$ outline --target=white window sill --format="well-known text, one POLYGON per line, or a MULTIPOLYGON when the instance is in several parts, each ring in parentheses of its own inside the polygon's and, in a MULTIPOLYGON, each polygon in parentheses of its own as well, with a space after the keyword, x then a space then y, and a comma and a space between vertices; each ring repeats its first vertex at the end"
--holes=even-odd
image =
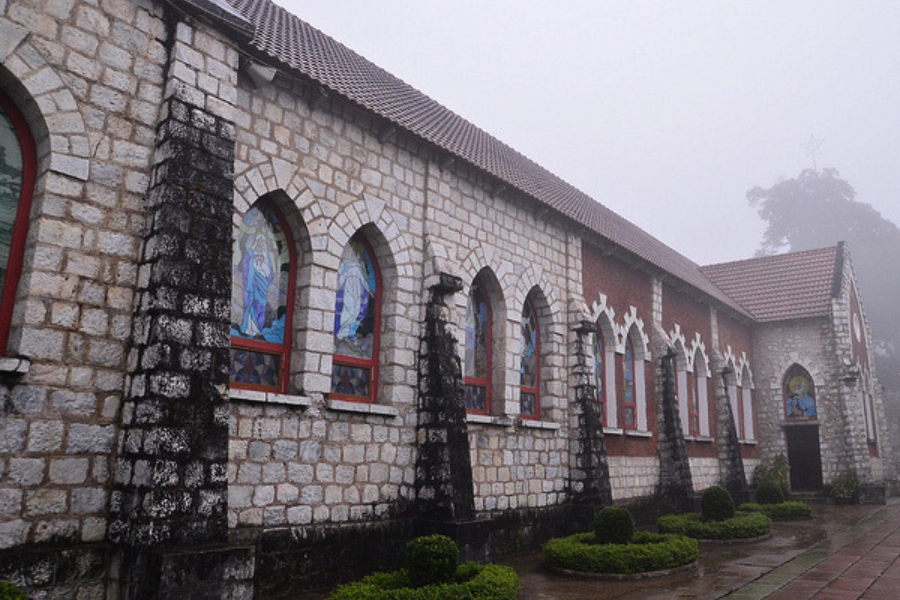
POLYGON ((339 412, 349 412, 383 416, 388 417, 395 417, 399 416, 399 411, 396 407, 368 403, 337 400, 326 400, 326 407, 327 409, 339 412))
POLYGON ((714 438, 710 436, 685 436, 685 441, 690 441, 708 443, 714 442, 714 438))
POLYGON ((466 419, 468 423, 488 425, 503 427, 508 427, 514 424, 512 419, 508 417, 501 417, 488 415, 474 414, 467 414, 466 419))
POLYGON ((738 441, 740 442, 738 443, 745 445, 749 445, 753 446, 757 445, 757 440, 753 439, 754 440, 742 439, 738 441))
POLYGON ((306 407, 311 406, 311 399, 305 396, 284 394, 242 389, 230 389, 230 398, 233 400, 240 400, 250 402, 306 407))
POLYGON ((20 374, 24 374, 29 372, 31 364, 31 361, 27 358, 0 358, 0 373, 20 374))
POLYGON ((561 427, 558 423, 521 418, 520 417, 519 424, 520 427, 525 428, 547 430, 557 430, 561 427))
POLYGON ((652 437, 653 433, 649 431, 631 430, 625 430, 625 435, 631 437, 635 437, 648 438, 652 437))
POLYGON ((621 428, 605 427, 604 426, 603 431, 605 435, 623 435, 625 430, 621 428))

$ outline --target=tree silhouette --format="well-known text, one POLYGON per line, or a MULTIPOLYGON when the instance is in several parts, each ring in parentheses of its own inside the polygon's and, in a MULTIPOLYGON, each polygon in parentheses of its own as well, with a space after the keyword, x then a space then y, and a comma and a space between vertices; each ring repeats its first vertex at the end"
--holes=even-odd
POLYGON ((900 312, 896 307, 900 292, 900 228, 868 204, 856 200, 856 193, 851 184, 840 178, 836 169, 811 170, 806 169, 793 179, 781 180, 768 189, 755 187, 747 192, 748 202, 767 224, 758 253, 764 255, 784 251, 798 251, 828 246, 844 240, 850 253, 875 346, 876 373, 888 392, 887 396, 896 404, 900 402, 900 312))

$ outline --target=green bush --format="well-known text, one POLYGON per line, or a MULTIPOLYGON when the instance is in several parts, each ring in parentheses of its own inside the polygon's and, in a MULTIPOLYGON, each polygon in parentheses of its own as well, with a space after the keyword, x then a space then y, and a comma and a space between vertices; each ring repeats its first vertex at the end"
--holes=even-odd
POLYGON ((787 501, 776 504, 762 504, 746 503, 741 505, 737 510, 747 512, 760 512, 774 519, 802 518, 811 516, 812 512, 810 507, 802 502, 787 501))
POLYGON ((595 521, 594 532, 597 544, 626 544, 631 542, 634 537, 634 521, 630 513, 627 509, 620 507, 607 507, 600 511, 595 521))
POLYGON ((779 454, 772 461, 771 465, 767 466, 760 465, 755 468, 753 477, 755 485, 759 486, 766 482, 770 482, 774 483, 780 487, 785 497, 787 497, 788 491, 788 481, 790 468, 788 459, 783 454, 779 454))
POLYGON ((721 540, 754 538, 767 534, 771 531, 772 520, 761 512, 747 512, 738 514, 730 519, 718 521, 706 521, 701 519, 701 515, 697 513, 691 513, 680 515, 668 515, 660 517, 657 524, 661 533, 685 535, 691 538, 721 540))
POLYGON ((356 582, 341 586, 329 596, 329 600, 513 600, 517 599, 520 582, 513 568, 498 565, 466 563, 459 566, 451 583, 429 585, 422 587, 412 587, 407 571, 403 569, 399 571, 387 573, 376 573, 356 582))
POLYGON ((634 537, 633 543, 625 544, 599 544, 594 533, 583 533, 548 541, 543 548, 545 562, 548 566, 582 572, 602 574, 625 574, 647 572, 674 568, 688 564, 697 559, 699 552, 697 541, 683 536, 653 534, 639 531, 634 537))
POLYGON ((757 487, 756 499, 759 504, 770 505, 774 505, 782 503, 786 500, 781 486, 776 481, 764 481, 757 487))
POLYGON ((727 490, 723 487, 719 486, 711 486, 702 492, 701 501, 701 513, 704 521, 724 521, 732 518, 735 514, 735 509, 734 502, 727 490))
POLYGON ((20 588, 8 581, 0 581, 0 600, 28 600, 27 594, 20 589, 20 588))
POLYGON ((858 494, 860 484, 859 479, 855 471, 850 471, 838 475, 831 483, 830 493, 831 497, 838 498, 856 498, 858 494))
POLYGON ((409 580, 413 587, 421 587, 429 585, 446 583, 452 581, 457 570, 459 562, 459 554, 458 549, 454 541, 446 536, 436 534, 417 538, 408 542, 405 548, 405 563, 409 576, 409 580))

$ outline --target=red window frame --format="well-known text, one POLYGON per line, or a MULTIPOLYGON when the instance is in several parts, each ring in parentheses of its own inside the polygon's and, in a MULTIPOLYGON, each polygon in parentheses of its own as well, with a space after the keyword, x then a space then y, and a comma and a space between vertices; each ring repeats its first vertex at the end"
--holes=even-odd
POLYGON ((487 415, 491 414, 492 398, 492 348, 493 344, 492 333, 492 309, 490 300, 483 285, 477 282, 473 284, 473 288, 477 285, 481 291, 486 309, 486 359, 488 367, 487 372, 488 378, 464 377, 464 385, 481 388, 485 390, 485 408, 481 410, 467 408, 467 412, 471 414, 483 414, 487 415))
MULTIPOLYGON (((595 381, 599 380, 601 383, 601 387, 595 385, 596 397, 599 407, 602 426, 606 426, 608 421, 606 413, 607 407, 607 394, 606 367, 605 340, 602 330, 599 326, 596 328, 594 354, 599 350, 602 362, 603 373, 595 373, 595 381)), ((594 361, 596 367, 596 358, 594 361)))
POLYGON ((285 340, 283 344, 248 339, 235 336, 231 336, 231 347, 235 349, 243 349, 280 356, 280 363, 279 386, 271 386, 230 381, 230 386, 235 389, 243 389, 281 393, 285 393, 288 388, 289 367, 291 347, 294 299, 296 274, 296 255, 294 241, 291 231, 283 215, 276 205, 266 199, 260 199, 250 209, 264 205, 273 212, 284 234, 289 253, 289 270, 287 302, 285 320, 285 340))
POLYGON ((347 244, 357 241, 362 244, 371 259, 375 274, 376 287, 372 358, 367 359, 342 355, 335 353, 332 358, 333 365, 342 365, 365 368, 369 370, 369 392, 367 396, 344 394, 332 391, 329 396, 331 399, 345 400, 364 403, 375 403, 377 397, 378 381, 378 371, 380 351, 380 345, 382 280, 380 269, 377 258, 365 236, 361 235, 354 235, 347 244))
POLYGON ((16 216, 14 222, 7 267, 7 271, 0 300, 0 356, 6 356, 12 315, 23 264, 24 248, 30 222, 30 213, 36 176, 36 146, 25 118, 12 101, 0 91, 0 104, 10 120, 19 144, 23 162, 22 181, 16 216))
MULTIPOLYGON (((534 412, 529 414, 521 413, 522 418, 535 420, 539 418, 540 414, 540 393, 541 347, 541 336, 539 320, 534 305, 530 300, 526 299, 525 304, 531 312, 535 334, 535 374, 534 374, 535 386, 530 387, 520 384, 520 400, 522 394, 532 394, 534 397, 534 412)), ((519 325, 521 329, 525 325, 519 325)))
POLYGON ((637 391, 636 380, 637 374, 635 354, 630 337, 626 337, 625 348, 625 352, 623 358, 623 382, 624 388, 623 399, 622 428, 629 430, 637 430, 638 425, 637 404, 637 391), (633 409, 633 416, 631 424, 628 422, 627 415, 628 407, 633 409), (629 382, 627 375, 629 361, 630 363, 631 381, 629 382), (628 400, 629 391, 631 392, 631 401, 628 400))

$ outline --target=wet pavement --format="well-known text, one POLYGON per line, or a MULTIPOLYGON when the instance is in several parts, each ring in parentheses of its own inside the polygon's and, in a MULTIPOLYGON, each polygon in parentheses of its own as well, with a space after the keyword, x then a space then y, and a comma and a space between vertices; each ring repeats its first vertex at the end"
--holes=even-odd
POLYGON ((767 597, 771 600, 899 600, 900 594, 900 501, 892 499, 887 506, 814 506, 814 518, 805 520, 775 522, 771 539, 751 543, 724 545, 701 545, 699 566, 696 572, 635 581, 602 581, 570 578, 548 572, 542 567, 540 553, 531 553, 500 561, 517 569, 522 582, 519 600, 575 600, 596 598, 623 600, 703 599, 760 600, 767 597))

